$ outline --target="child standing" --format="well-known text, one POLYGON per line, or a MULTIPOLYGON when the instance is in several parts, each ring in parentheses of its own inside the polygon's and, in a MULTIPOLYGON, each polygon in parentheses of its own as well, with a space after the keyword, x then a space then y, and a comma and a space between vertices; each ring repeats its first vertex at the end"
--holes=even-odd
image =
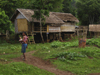
POLYGON ((28 38, 25 32, 22 33, 23 39, 21 39, 21 36, 19 41, 22 43, 22 48, 21 53, 22 51, 25 62, 26 60, 26 55, 25 55, 28 42, 28 38))

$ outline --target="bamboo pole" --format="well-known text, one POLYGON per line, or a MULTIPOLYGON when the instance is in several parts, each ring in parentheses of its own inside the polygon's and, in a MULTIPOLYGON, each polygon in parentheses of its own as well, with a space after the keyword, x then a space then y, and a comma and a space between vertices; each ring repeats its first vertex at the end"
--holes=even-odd
POLYGON ((6 30, 6 39, 9 40, 9 32, 10 31, 6 30))

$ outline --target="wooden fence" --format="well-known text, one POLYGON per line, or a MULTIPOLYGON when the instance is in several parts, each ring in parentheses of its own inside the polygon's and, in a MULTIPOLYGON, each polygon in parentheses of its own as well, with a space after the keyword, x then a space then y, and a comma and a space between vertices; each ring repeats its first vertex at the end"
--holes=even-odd
POLYGON ((75 29, 75 30, 78 37, 79 38, 86 38, 87 36, 87 32, 89 31, 89 27, 87 26, 80 26, 75 29))

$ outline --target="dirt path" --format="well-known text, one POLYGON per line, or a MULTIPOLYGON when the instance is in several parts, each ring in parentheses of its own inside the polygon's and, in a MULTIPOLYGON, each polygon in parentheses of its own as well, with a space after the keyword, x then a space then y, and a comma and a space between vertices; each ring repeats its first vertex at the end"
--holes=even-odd
POLYGON ((100 73, 95 73, 93 74, 88 74, 91 75, 100 75, 100 73))
POLYGON ((27 61, 23 61, 22 58, 22 56, 18 58, 13 59, 13 61, 18 62, 25 62, 25 63, 33 65, 41 69, 43 69, 53 73, 57 75, 75 75, 69 72, 59 70, 54 67, 49 61, 45 61, 39 58, 38 58, 31 55, 35 52, 33 51, 30 52, 26 53, 27 59, 27 61))

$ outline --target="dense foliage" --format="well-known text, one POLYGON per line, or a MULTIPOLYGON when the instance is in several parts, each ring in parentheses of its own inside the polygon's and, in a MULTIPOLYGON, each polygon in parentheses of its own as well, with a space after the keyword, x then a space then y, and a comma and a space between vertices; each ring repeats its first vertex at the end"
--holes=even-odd
POLYGON ((99 9, 100 5, 100 0, 77 0, 76 4, 77 8, 77 14, 80 21, 82 25, 87 25, 91 24, 98 23, 100 18, 100 7, 99 9))
POLYGON ((0 0, 0 8, 5 11, 7 15, 11 18, 12 15, 16 9, 17 8, 26 8, 30 6, 28 3, 29 3, 29 0, 0 0), (28 4, 28 5, 27 6, 27 4, 28 4))
POLYGON ((12 30, 12 26, 13 27, 10 20, 9 21, 9 17, 4 13, 6 12, 0 9, 0 32, 5 32, 7 30, 12 30))
MULTIPOLYGON (((14 12, 17 8, 27 8, 31 6, 31 2, 28 0, 0 0, 0 32, 3 31, 1 32, 5 32, 5 30, 13 31, 14 33, 14 26, 12 26, 12 24, 10 20, 11 17, 14 12)), ((31 0, 31 1, 32 1, 33 0, 31 0)))
POLYGON ((77 15, 76 6, 76 0, 64 0, 63 3, 63 7, 62 11, 66 13, 71 13, 76 16, 77 15))

